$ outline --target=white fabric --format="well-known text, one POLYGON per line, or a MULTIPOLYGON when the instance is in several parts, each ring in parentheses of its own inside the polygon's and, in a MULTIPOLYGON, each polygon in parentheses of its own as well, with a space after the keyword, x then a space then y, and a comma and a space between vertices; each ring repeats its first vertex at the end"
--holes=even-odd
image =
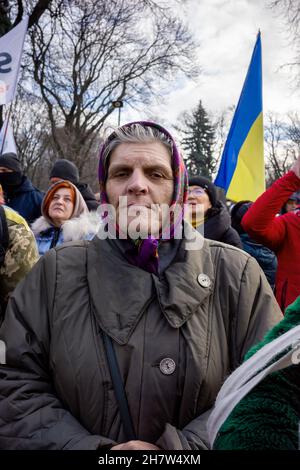
POLYGON ((0 105, 6 104, 12 101, 14 98, 18 77, 24 41, 28 25, 28 16, 25 17, 16 27, 12 29, 6 34, 0 38, 0 105))
POLYGON ((13 153, 17 155, 17 151, 16 144, 14 139, 13 132, 12 128, 8 121, 8 118, 6 118, 2 126, 0 133, 0 146, 1 154, 6 153, 13 153), (3 142, 4 139, 4 143, 3 142))
POLYGON ((216 399, 215 405, 207 424, 210 446, 212 447, 218 432, 220 428, 239 401, 262 380, 271 373, 285 368, 295 363, 295 354, 299 360, 299 352, 298 355, 300 344, 300 326, 297 326, 269 343, 262 348, 232 373, 223 385, 216 399), (271 365, 268 365, 276 356, 289 347, 293 347, 290 351, 271 365))

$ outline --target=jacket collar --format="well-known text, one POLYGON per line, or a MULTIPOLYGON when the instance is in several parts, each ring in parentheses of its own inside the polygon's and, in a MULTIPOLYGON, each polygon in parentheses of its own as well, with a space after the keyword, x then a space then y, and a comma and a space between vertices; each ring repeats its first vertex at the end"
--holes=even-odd
POLYGON ((97 321, 102 329, 120 344, 126 344, 139 320, 153 299, 158 298, 161 311, 171 326, 175 328, 181 327, 201 306, 213 289, 214 281, 214 268, 211 258, 209 244, 190 225, 187 232, 194 234, 202 248, 195 250, 187 250, 190 243, 184 238, 180 244, 176 257, 160 278, 129 263, 119 249, 107 240, 100 240, 96 236, 88 246, 88 280, 93 307, 97 321), (205 275, 210 282, 208 287, 198 280, 199 274, 205 275))

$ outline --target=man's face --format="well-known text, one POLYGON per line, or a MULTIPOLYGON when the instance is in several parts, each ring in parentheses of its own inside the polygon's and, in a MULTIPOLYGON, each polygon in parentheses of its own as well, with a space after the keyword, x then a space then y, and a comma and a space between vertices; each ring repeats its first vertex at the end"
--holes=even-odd
POLYGON ((295 210, 298 205, 298 202, 296 200, 290 199, 289 199, 286 204, 286 211, 289 212, 295 210))
POLYGON ((141 233, 146 234, 152 232, 151 227, 161 228, 163 222, 160 208, 152 206, 164 204, 169 206, 172 200, 174 185, 171 163, 171 157, 166 147, 161 142, 152 142, 150 143, 123 143, 116 147, 111 154, 106 185, 106 192, 108 197, 108 201, 115 208, 117 223, 122 226, 120 222, 126 215, 127 223, 126 229, 130 229, 130 223, 138 219, 141 221, 140 228, 141 233))
POLYGON ((0 173, 12 173, 13 171, 14 170, 1 166, 0 167, 0 173))
POLYGON ((55 177, 51 177, 53 178, 50 178, 49 182, 49 186, 50 186, 55 183, 62 180, 64 178, 55 177))

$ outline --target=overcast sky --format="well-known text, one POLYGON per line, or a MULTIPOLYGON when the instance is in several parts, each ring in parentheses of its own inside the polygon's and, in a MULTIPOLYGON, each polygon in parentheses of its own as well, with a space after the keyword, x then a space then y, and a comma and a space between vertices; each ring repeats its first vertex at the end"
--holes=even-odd
MULTIPOLYGON (((280 68, 282 65, 293 60, 296 52, 291 43, 283 18, 266 7, 267 0, 191 0, 185 3, 184 13, 188 19, 188 23, 196 38, 200 42, 199 53, 199 60, 202 70, 197 81, 188 80, 178 83, 174 83, 174 91, 170 92, 165 104, 161 104, 158 108, 154 106, 149 110, 153 117, 159 117, 161 122, 168 126, 173 124, 181 112, 188 111, 201 100, 207 111, 214 113, 220 113, 230 105, 236 105, 241 91, 259 28, 261 30, 263 71, 263 99, 264 113, 271 111, 285 113, 299 109, 300 95, 293 91, 291 70, 287 67, 280 68)), ((122 112, 122 122, 145 117, 143 113, 130 112, 126 105, 122 112)))

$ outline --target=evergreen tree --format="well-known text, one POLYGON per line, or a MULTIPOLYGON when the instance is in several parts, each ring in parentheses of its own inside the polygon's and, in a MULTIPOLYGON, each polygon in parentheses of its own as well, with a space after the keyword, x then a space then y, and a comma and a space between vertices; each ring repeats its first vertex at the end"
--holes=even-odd
POLYGON ((215 130, 214 126, 211 122, 207 113, 200 101, 197 107, 189 113, 184 113, 182 120, 183 126, 177 128, 183 136, 181 140, 181 146, 184 152, 184 159, 189 175, 200 175, 204 177, 211 178, 216 166, 216 160, 213 155, 213 149, 215 137, 215 130))

